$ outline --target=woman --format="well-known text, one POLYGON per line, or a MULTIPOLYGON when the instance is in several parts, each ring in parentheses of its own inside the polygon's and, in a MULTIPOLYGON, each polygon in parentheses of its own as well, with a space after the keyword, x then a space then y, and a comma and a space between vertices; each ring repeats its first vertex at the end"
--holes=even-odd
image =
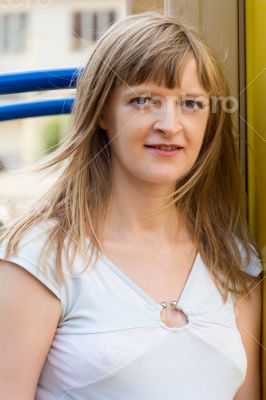
POLYGON ((44 169, 67 162, 60 178, 26 215, 5 228, 1 238, 1 317, 4 327, 1 332, 1 385, 4 399, 93 399, 139 399, 258 400, 260 396, 259 346, 260 336, 260 262, 254 241, 248 230, 245 214, 245 195, 232 126, 231 113, 224 109, 222 100, 229 94, 218 61, 197 34, 171 17, 155 12, 147 12, 139 15, 129 16, 115 23, 98 41, 78 82, 70 135, 60 147, 38 167, 44 169))

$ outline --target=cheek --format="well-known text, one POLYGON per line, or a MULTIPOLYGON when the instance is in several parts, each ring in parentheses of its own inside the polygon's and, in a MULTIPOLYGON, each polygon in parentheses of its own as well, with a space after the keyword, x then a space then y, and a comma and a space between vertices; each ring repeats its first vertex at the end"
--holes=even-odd
POLYGON ((129 161, 132 162, 132 159, 136 159, 140 152, 140 140, 141 140, 138 136, 137 132, 136 127, 129 126, 125 129, 126 123, 121 128, 117 125, 116 129, 112 130, 108 135, 110 143, 110 147, 115 156, 122 160, 124 164, 127 164, 129 161), (134 130, 131 129, 134 128, 134 130))
POLYGON ((209 116, 202 115, 201 117, 192 119, 188 121, 186 125, 187 127, 188 136, 188 140, 191 146, 196 148, 194 149, 200 148, 203 141, 207 125, 208 117, 209 116))
POLYGON ((132 154, 136 155, 141 151, 146 139, 147 133, 150 129, 148 121, 135 115, 134 118, 132 115, 128 115, 128 113, 124 113, 124 115, 120 118, 115 120, 112 125, 108 131, 109 140, 112 140, 112 142, 117 151, 128 151, 128 157, 132 154))
POLYGON ((108 126, 108 136, 112 139, 116 137, 120 138, 120 136, 123 140, 123 136, 128 136, 133 129, 135 125, 137 125, 136 115, 133 113, 129 113, 128 110, 123 107, 121 107, 117 110, 110 110, 110 116, 108 126))

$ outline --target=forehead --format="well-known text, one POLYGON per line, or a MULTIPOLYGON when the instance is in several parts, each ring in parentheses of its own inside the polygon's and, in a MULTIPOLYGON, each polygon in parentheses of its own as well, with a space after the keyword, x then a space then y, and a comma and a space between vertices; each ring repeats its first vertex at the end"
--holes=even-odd
POLYGON ((170 89, 165 86, 159 86, 153 82, 144 82, 138 85, 130 86, 125 83, 121 85, 115 89, 113 94, 119 97, 129 97, 133 95, 139 95, 146 92, 156 95, 163 96, 180 95, 191 94, 197 96, 208 96, 208 94, 201 84, 198 72, 197 64, 195 59, 191 57, 184 64, 181 68, 180 81, 180 85, 172 89, 170 89))

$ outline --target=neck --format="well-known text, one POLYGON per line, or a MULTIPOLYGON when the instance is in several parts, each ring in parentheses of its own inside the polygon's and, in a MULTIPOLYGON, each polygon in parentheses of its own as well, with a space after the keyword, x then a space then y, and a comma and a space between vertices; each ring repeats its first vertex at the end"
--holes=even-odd
POLYGON ((103 231, 103 240, 117 240, 121 241, 138 239, 144 241, 155 243, 183 241, 188 240, 188 236, 182 226, 176 205, 174 204, 162 211, 156 215, 149 215, 157 212, 166 204, 166 200, 163 200, 163 196, 166 196, 173 192, 173 188, 158 185, 143 183, 134 184, 128 182, 121 184, 120 181, 118 185, 114 184, 109 208, 103 231))

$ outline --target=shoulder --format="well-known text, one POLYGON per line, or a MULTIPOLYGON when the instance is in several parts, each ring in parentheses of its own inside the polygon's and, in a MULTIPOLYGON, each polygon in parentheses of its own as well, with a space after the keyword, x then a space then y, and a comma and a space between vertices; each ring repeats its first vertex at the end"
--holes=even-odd
POLYGON ((258 252, 255 248, 251 243, 249 243, 250 253, 250 259, 248 262, 247 255, 243 243, 240 239, 236 237, 236 241, 240 252, 241 258, 241 269, 250 275, 254 276, 256 277, 260 275, 263 271, 262 263, 258 252))
MULTIPOLYGON (((235 400, 254 399, 260 398, 260 357, 261 349, 260 345, 261 339, 262 302, 262 279, 251 285, 249 291, 249 295, 243 295, 239 297, 235 303, 235 311, 237 327, 238 327, 244 347, 247 359, 247 372, 243 383, 235 396, 235 400)), ((238 238, 237 241, 241 256, 241 268, 250 275, 257 277, 263 272, 261 260, 258 253, 252 244, 250 244, 250 252, 251 250, 250 260, 247 260, 247 255, 242 242, 238 238)))
MULTIPOLYGON (((240 297, 235 304, 236 323, 243 343, 247 359, 247 372, 244 381, 236 395, 234 400, 257 399, 261 398, 261 388, 260 383, 261 379, 260 362, 261 351, 262 303, 262 279, 259 282, 251 286, 249 292, 249 296, 245 295, 240 297)), ((249 264, 246 268, 248 273, 256 277, 261 272, 256 258, 255 261, 249 264)))
POLYGON ((56 222, 50 221, 46 222, 39 222, 35 224, 23 233, 19 239, 17 249, 7 256, 6 251, 8 242, 5 238, 0 245, 0 259, 12 262, 20 266, 32 274, 46 286, 60 299, 60 285, 57 278, 55 264, 56 266, 56 254, 53 249, 44 260, 44 268, 41 267, 41 259, 42 253, 49 237, 49 231, 56 222))

